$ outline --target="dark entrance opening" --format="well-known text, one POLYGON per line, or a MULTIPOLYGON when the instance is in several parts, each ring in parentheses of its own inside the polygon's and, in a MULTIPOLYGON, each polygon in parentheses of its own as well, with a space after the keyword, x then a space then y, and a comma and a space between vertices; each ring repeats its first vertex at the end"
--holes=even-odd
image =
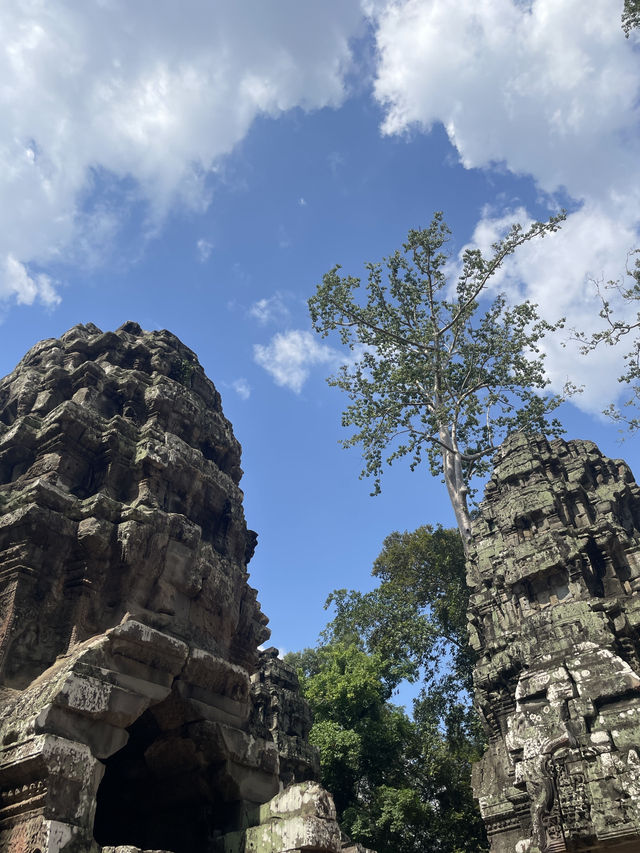
POLYGON ((175 853, 204 853, 214 849, 216 837, 234 827, 237 816, 237 806, 216 789, 215 780, 219 775, 216 767, 203 767, 193 743, 185 734, 184 727, 168 732, 160 730, 152 709, 147 711, 128 729, 129 741, 124 747, 104 762, 106 769, 97 794, 97 804, 94 825, 94 839, 102 846, 132 845, 144 849, 171 851, 175 853))

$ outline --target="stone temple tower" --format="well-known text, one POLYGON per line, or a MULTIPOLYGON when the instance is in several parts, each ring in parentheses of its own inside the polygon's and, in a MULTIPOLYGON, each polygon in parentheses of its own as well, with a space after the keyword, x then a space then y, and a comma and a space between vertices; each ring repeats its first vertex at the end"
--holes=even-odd
POLYGON ((640 491, 624 461, 605 459, 594 444, 587 441, 552 441, 515 435, 504 444, 473 529, 474 541, 467 570, 471 592, 469 613, 471 642, 478 655, 474 677, 477 704, 485 724, 489 745, 483 760, 474 768, 473 784, 490 837, 492 853, 549 853, 553 851, 603 851, 620 853, 640 850, 640 491))
POLYGON ((0 849, 5 853, 132 853, 140 850, 177 853, 281 853, 305 850, 333 853, 344 849, 331 798, 315 781, 319 759, 306 740, 311 724, 309 708, 297 692, 296 673, 277 658, 276 650, 259 651, 269 633, 247 571, 257 538, 246 526, 242 506, 240 448, 222 411, 220 396, 191 351, 168 331, 144 332, 136 323, 126 323, 114 333, 103 333, 93 325, 76 326, 59 339, 40 342, 0 384, 0 849))

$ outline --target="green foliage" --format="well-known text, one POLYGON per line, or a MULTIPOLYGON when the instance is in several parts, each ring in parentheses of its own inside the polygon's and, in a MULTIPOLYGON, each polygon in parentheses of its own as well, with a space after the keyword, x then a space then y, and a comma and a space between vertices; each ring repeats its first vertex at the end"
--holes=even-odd
POLYGON ((420 679, 431 692, 456 697, 463 691, 470 692, 473 659, 467 640, 466 615, 468 596, 464 551, 458 531, 425 525, 412 532, 394 532, 384 540, 382 551, 375 562, 372 573, 381 579, 380 586, 365 594, 356 591, 336 590, 326 604, 335 606, 336 615, 325 631, 325 639, 332 641, 358 641, 369 651, 380 655, 386 663, 385 677, 392 688, 403 678, 413 682, 420 679))
POLYGON ((560 397, 539 394, 548 385, 538 344, 545 334, 558 328, 540 319, 532 302, 510 305, 502 294, 481 305, 491 283, 506 259, 522 244, 557 230, 565 215, 532 224, 527 230, 515 224, 504 239, 494 244, 489 258, 476 249, 465 250, 455 283, 449 280, 451 261, 446 249, 451 234, 440 213, 436 213, 428 229, 409 231, 406 244, 381 263, 366 263, 368 274, 366 289, 359 278, 339 275, 339 265, 327 272, 308 304, 314 329, 324 336, 335 330, 356 357, 328 381, 346 392, 352 402, 343 413, 343 425, 356 428, 344 446, 362 445, 365 464, 362 475, 373 477, 377 493, 384 465, 407 455, 413 470, 426 457, 432 474, 444 476, 463 540, 469 536, 467 497, 469 478, 488 471, 489 457, 508 432, 519 429, 557 434, 562 431, 558 421, 547 418, 560 402, 560 397))
POLYGON ((298 668, 303 692, 315 713, 311 739, 320 751, 323 783, 333 793, 343 827, 352 838, 383 853, 420 853, 426 850, 444 853, 479 853, 487 848, 486 835, 470 789, 471 762, 480 757, 484 745, 478 719, 469 702, 472 662, 466 642, 466 592, 463 545, 457 531, 425 526, 411 533, 394 533, 387 537, 372 571, 382 583, 371 593, 336 591, 327 601, 337 609, 323 636, 324 644, 287 657, 298 668), (424 683, 422 693, 415 703, 413 720, 388 701, 403 678, 424 683))
POLYGON ((188 388, 191 387, 192 381, 192 376, 195 369, 195 364, 183 357, 176 360, 172 363, 169 374, 171 378, 188 388))
MULTIPOLYGON (((602 412, 634 434, 640 427, 640 339, 640 309, 640 256, 633 267, 627 266, 627 276, 630 282, 626 287, 619 281, 610 281, 604 286, 597 285, 602 304, 600 315, 605 322, 604 328, 589 337, 582 332, 574 330, 574 335, 582 344, 582 353, 586 354, 602 344, 616 346, 630 344, 629 348, 624 357, 626 368, 617 381, 625 386, 628 395, 619 409, 613 402, 602 412), (609 295, 616 294, 623 301, 625 318, 621 320, 616 314, 609 295)), ((631 253, 640 255, 640 248, 631 253)))
POLYGON ((640 0, 625 0, 622 15, 622 27, 626 37, 629 38, 632 29, 640 27, 640 0))
MULTIPOLYGON (((332 792, 337 807, 342 815, 354 797, 361 774, 360 768, 363 752, 362 737, 352 728, 345 729, 340 723, 325 719, 315 721, 310 737, 310 742, 318 748, 322 771, 322 779, 324 786, 332 792)), ((307 697, 314 708, 313 703, 311 697, 307 697)))
POLYGON ((397 781, 398 773, 402 774, 402 751, 411 734, 411 723, 401 710, 388 703, 392 691, 384 676, 385 667, 379 655, 369 655, 353 644, 333 643, 286 657, 298 669, 303 693, 313 709, 314 723, 310 739, 320 752, 324 783, 333 794, 339 813, 344 813, 358 798, 361 791, 370 791, 387 782, 397 781))
POLYGON ((411 721, 404 711, 388 701, 391 691, 388 669, 380 654, 366 652, 356 644, 335 642, 288 656, 286 660, 298 668, 303 693, 311 705, 315 722, 309 739, 320 751, 323 784, 333 793, 343 830, 353 839, 384 853, 420 853, 425 850, 453 853, 464 851, 476 853, 484 849, 484 832, 470 796, 468 755, 424 712, 425 723, 411 721))

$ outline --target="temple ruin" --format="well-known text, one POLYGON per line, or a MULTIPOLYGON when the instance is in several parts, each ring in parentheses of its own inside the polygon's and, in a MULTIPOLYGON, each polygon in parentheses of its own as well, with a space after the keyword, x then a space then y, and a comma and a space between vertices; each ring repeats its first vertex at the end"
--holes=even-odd
MULTIPOLYGON (((35 346, 0 385, 0 851, 19 853, 367 853, 341 837, 331 796, 318 785, 318 758, 307 739, 312 721, 293 672, 272 649, 260 650, 270 635, 247 571, 257 538, 246 526, 242 506, 240 448, 222 411, 220 397, 191 351, 169 332, 144 332, 133 322, 109 334, 87 324, 35 346)), ((594 443, 515 436, 503 445, 474 526, 469 565, 471 642, 477 654, 474 689, 490 745, 472 780, 494 853, 629 853, 640 850, 640 491, 625 463, 603 457, 594 443)))
POLYGON ((640 848, 640 492, 625 462, 604 458, 593 442, 553 440, 515 435, 504 444, 474 527, 468 572, 471 593, 469 614, 471 642, 478 655, 474 676, 476 699, 490 743, 482 761, 474 769, 474 785, 494 853, 557 853, 563 851, 630 853, 640 848))
POLYGON ((296 675, 272 650, 258 651, 270 635, 247 572, 257 536, 246 527, 242 506, 240 448, 222 411, 220 396, 189 349, 168 331, 148 332, 128 322, 113 334, 85 324, 35 346, 0 384, 0 847, 7 853, 132 853, 136 850, 179 853, 278 853, 308 850, 325 853, 362 848, 343 846, 331 796, 317 784, 318 758, 306 740, 311 724, 309 708, 298 693, 296 675))

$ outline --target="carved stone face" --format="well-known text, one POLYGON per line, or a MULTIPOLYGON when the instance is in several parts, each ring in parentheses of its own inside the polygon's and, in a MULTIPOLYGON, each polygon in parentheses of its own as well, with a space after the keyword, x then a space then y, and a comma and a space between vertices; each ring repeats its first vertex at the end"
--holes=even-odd
POLYGON ((505 741, 516 769, 516 783, 527 780, 526 770, 527 762, 542 755, 548 755, 560 746, 569 745, 571 737, 567 730, 568 711, 567 706, 568 700, 576 695, 575 688, 568 671, 563 665, 551 671, 541 669, 533 673, 521 674, 516 690, 516 710, 508 722, 509 731, 505 741))
POLYGON ((72 330, 59 341, 43 342, 28 354, 18 372, 0 381, 0 566, 6 567, 0 577, 0 682, 21 689, 75 644, 116 625, 126 612, 216 653, 231 654, 236 662, 255 667, 256 647, 269 636, 253 590, 247 584, 246 565, 256 538, 245 526, 240 488, 239 445, 222 413, 219 396, 190 351, 168 332, 146 333, 130 323, 115 334, 103 334, 93 327, 72 330))
POLYGON ((339 849, 340 835, 330 798, 314 784, 277 796, 271 812, 257 809, 286 785, 318 775, 318 756, 306 741, 312 723, 309 708, 299 694, 295 671, 277 658, 277 650, 257 650, 269 634, 246 570, 257 538, 245 525, 240 488, 239 447, 222 413, 219 396, 190 351, 168 332, 144 333, 136 324, 125 324, 117 333, 104 335, 94 327, 75 327, 60 340, 43 342, 28 354, 15 373, 0 382, 0 849, 12 853, 67 850, 170 850, 181 853, 213 848, 280 850, 279 835, 286 825, 287 847, 310 846, 325 853, 339 849))
POLYGON ((508 441, 474 528, 475 541, 470 556, 472 642, 479 656, 475 674, 478 700, 490 730, 491 746, 473 778, 492 844, 492 853, 557 851, 579 849, 631 850, 640 844, 640 808, 637 760, 640 738, 640 574, 637 556, 640 550, 640 492, 625 464, 605 459, 591 442, 554 442, 517 436, 508 441))

